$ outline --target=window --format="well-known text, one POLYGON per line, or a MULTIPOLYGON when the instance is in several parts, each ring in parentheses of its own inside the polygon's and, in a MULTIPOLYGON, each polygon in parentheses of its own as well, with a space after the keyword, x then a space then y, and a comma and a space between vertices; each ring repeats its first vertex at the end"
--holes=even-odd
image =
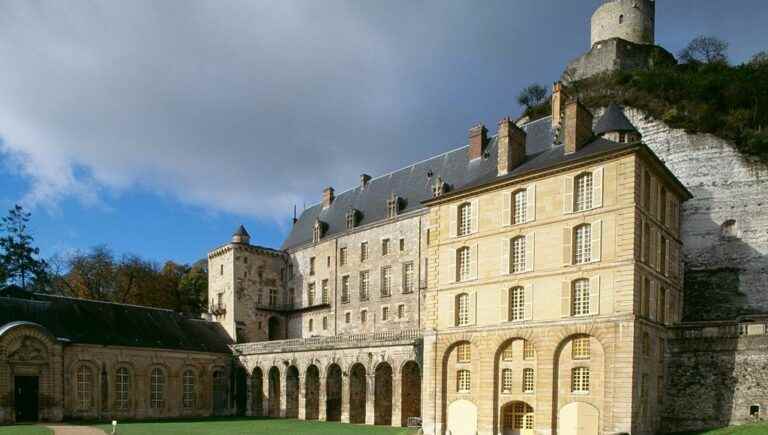
POLYGON ((643 243, 643 259, 646 263, 650 263, 650 255, 651 235, 650 224, 649 222, 645 222, 643 230, 643 236, 644 234, 643 243))
POLYGON ((405 250, 405 240, 404 238, 400 238, 399 241, 399 248, 400 252, 406 251, 405 250))
POLYGON ((270 306, 276 306, 278 303, 278 296, 277 289, 270 289, 269 292, 269 302, 270 306))
POLYGON ((646 210, 650 210, 651 202, 651 177, 650 172, 646 170, 644 173, 643 184, 644 188, 643 197, 643 205, 646 210))
POLYGON ((361 301, 368 300, 369 296, 369 271, 361 271, 359 274, 359 296, 361 301))
POLYGON ((220 275, 224 275, 224 265, 220 265, 220 275))
POLYGON ((511 393, 513 386, 512 387, 513 381, 513 373, 511 369, 507 368, 502 370, 502 393, 511 393))
POLYGON ((386 307, 382 307, 382 321, 386 321, 389 320, 389 307, 385 306, 386 307))
POLYGON ((512 224, 524 224, 527 220, 527 190, 519 190, 513 194, 512 224))
POLYGON ((322 324, 323 330, 327 330, 328 328, 328 321, 327 317, 323 317, 322 320, 322 324))
POLYGON ((150 405, 152 409, 159 409, 164 407, 165 401, 165 376, 161 368, 157 368, 152 369, 150 377, 150 405))
POLYGON ((349 209, 346 214, 346 223, 347 229, 351 229, 355 227, 357 223, 357 211, 354 209, 349 209))
POLYGON ((386 238, 388 239, 382 239, 381 242, 381 247, 382 255, 385 256, 389 254, 390 249, 390 239, 386 238))
POLYGON ((659 260, 659 269, 662 274, 667 275, 668 271, 667 270, 667 240, 664 236, 660 236, 660 240, 659 253, 660 251, 659 260))
POLYGON ((534 417, 533 408, 529 405, 523 402, 515 402, 512 404, 507 406, 504 411, 503 418, 503 424, 505 428, 509 428, 514 430, 520 432, 524 429, 532 430, 534 425, 534 417))
POLYGON ((401 304, 399 305, 398 306, 398 311, 397 313, 398 319, 403 319, 405 316, 405 305, 401 304))
POLYGON ((295 290, 294 288, 290 288, 288 291, 288 304, 292 306, 295 304, 295 290))
POLYGON ((382 297, 387 297, 391 296, 392 272, 391 266, 386 266, 381 268, 381 287, 380 291, 382 297))
POLYGON ((514 356, 513 348, 513 344, 511 343, 503 350, 502 355, 502 360, 505 361, 512 361, 514 356))
POLYGON ((195 376, 193 370, 187 370, 183 372, 182 383, 183 388, 182 391, 183 395, 182 396, 183 408, 188 409, 193 408, 194 404, 195 388, 195 376))
POLYGON ((515 287, 509 290, 509 321, 517 321, 524 320, 525 309, 524 302, 524 287, 515 287))
POLYGON ((341 302, 344 303, 349 303, 350 299, 350 278, 347 274, 346 276, 342 276, 341 285, 341 302))
POLYGON ((329 283, 327 279, 323 279, 321 283, 321 303, 324 304, 328 304, 329 302, 329 283))
POLYGON ((226 406, 227 402, 227 395, 228 381, 223 370, 215 370, 212 375, 213 399, 215 408, 219 406, 226 406))
POLYGON ((457 250, 457 258, 456 262, 457 266, 457 281, 464 281, 470 278, 471 269, 470 260, 471 262, 470 247, 462 247, 457 250))
POLYGON ((466 369, 462 369, 457 371, 457 392, 462 393, 469 393, 471 389, 471 380, 470 371, 466 369))
POLYGON ((347 312, 346 314, 345 312, 345 323, 347 324, 351 323, 351 313, 347 312))
POLYGON ((121 410, 127 410, 129 404, 130 376, 128 368, 124 367, 119 367, 116 372, 116 381, 115 388, 117 409, 121 410))
POLYGON ((574 208, 576 212, 588 210, 592 208, 592 204, 593 182, 592 173, 585 173, 578 175, 575 179, 575 206, 574 208))
POLYGON ((77 369, 76 376, 76 388, 78 404, 80 409, 86 410, 91 408, 93 404, 93 372, 90 367, 83 365, 77 369))
POLYGON ((591 225, 586 224, 575 227, 575 242, 574 246, 575 250, 575 264, 580 264, 589 263, 591 260, 591 250, 592 236, 591 225))
POLYGON ((580 279, 573 282, 571 307, 573 316, 581 316, 590 314, 590 294, 589 281, 586 279, 580 279))
POLYGON ((329 268, 331 267, 331 257, 329 256, 327 256, 326 267, 329 268))
POLYGON ((623 24, 624 22, 624 16, 623 14, 619 16, 619 24, 623 24))
POLYGON ((467 363, 471 361, 471 345, 468 343, 462 343, 457 346, 457 363, 467 363))
POLYGON ((316 290, 315 287, 315 283, 309 283, 307 292, 308 294, 308 305, 310 306, 314 305, 315 299, 316 290))
POLYGON ((644 331, 642 341, 642 352, 644 356, 649 356, 650 354, 650 337, 648 333, 644 331))
POLYGON ((362 242, 360 246, 360 261, 363 262, 367 261, 368 257, 368 242, 362 242))
POLYGON ((309 273, 310 275, 314 275, 315 273, 315 265, 316 261, 315 257, 311 257, 309 260, 310 264, 310 268, 309 273))
POLYGON ((309 332, 313 332, 314 328, 314 324, 313 319, 309 319, 308 322, 308 330, 309 332))
POLYGON ((576 367, 572 369, 572 373, 571 390, 574 393, 589 393, 590 389, 590 369, 586 367, 576 367))
POLYGON ((339 262, 340 266, 345 266, 347 262, 347 249, 346 247, 342 247, 339 251, 339 262))
POLYGON ((360 313, 361 324, 362 323, 366 323, 367 319, 367 310, 362 310, 360 313))
POLYGON ((403 293, 411 293, 414 288, 414 262, 403 263, 402 274, 402 289, 403 293))
POLYGON ((524 368, 522 374, 522 392, 526 393, 530 393, 534 392, 535 386, 535 373, 533 368, 524 368))
POLYGON ((658 218, 662 223, 667 224, 667 192, 666 188, 662 186, 661 188, 659 202, 659 214, 658 218))
POLYGON ((456 317, 455 322, 457 326, 465 326, 469 324, 469 319, 470 315, 469 308, 469 294, 463 293, 457 296, 455 301, 456 317))
POLYGON ((400 203, 399 199, 400 198, 393 194, 390 198, 387 203, 388 215, 389 218, 393 218, 397 216, 399 211, 399 203, 400 203))
POLYGON ((590 342, 590 337, 579 337, 572 340, 572 360, 581 360, 590 359, 591 355, 590 342))
POLYGON ((512 239, 511 246, 511 273, 517 273, 524 272, 526 269, 526 238, 522 236, 512 239))
POLYGON ((666 291, 663 287, 659 287, 657 291, 657 318, 658 322, 662 323, 666 323, 666 291))
POLYGON ((523 344, 523 359, 526 360, 531 360, 535 358, 535 349, 533 345, 530 341, 524 339, 523 344))
POLYGON ((316 220, 313 227, 313 242, 317 243, 322 237, 322 229, 323 225, 321 221, 317 220, 316 220))
POLYGON ((470 234, 472 229, 472 207, 470 203, 464 203, 458 207, 458 227, 457 236, 464 236, 470 234))

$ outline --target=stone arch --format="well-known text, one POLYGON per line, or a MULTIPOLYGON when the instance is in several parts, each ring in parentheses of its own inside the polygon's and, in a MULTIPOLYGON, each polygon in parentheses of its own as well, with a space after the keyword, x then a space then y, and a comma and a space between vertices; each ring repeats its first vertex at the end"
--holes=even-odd
POLYGON ((280 417, 280 400, 281 391, 280 382, 281 376, 280 371, 277 366, 273 366, 269 369, 268 376, 268 415, 271 417, 280 417))
POLYGON ((349 415, 350 423, 364 424, 366 420, 367 377, 365 365, 356 362, 349 370, 350 386, 350 404, 349 415))
POLYGON ((376 367, 374 373, 374 425, 380 425, 391 426, 392 422, 393 382, 393 375, 392 366, 387 362, 381 362, 376 367))
POLYGON ((128 361, 121 360, 114 364, 108 375, 112 378, 111 385, 113 385, 112 392, 112 397, 109 399, 112 404, 112 408, 118 415, 133 415, 137 401, 136 395, 138 390, 137 374, 134 364, 128 361))
POLYGON ((100 373, 100 367, 95 361, 89 360, 77 360, 70 365, 71 385, 70 389, 72 408, 78 416, 87 416, 94 413, 99 409, 100 373))
POLYGON ((591 404, 584 402, 571 402, 559 409, 558 416, 558 435, 597 435, 599 432, 599 410, 591 404))
POLYGON ((285 393, 286 407, 286 413, 285 417, 290 418, 298 418, 299 404, 299 389, 300 387, 299 372, 296 366, 290 365, 286 371, 286 389, 285 393))
POLYGON ((477 435, 477 406, 472 402, 465 399, 460 399, 452 402, 447 407, 447 433, 454 435, 477 435))
POLYGON ((503 435, 524 435, 532 432, 535 427, 535 415, 533 407, 528 403, 524 401, 510 401, 501 408, 501 429, 500 433, 503 435))
POLYGON ((235 411, 237 416, 245 416, 247 409, 248 391, 249 387, 248 374, 246 370, 242 365, 238 365, 235 369, 234 376, 234 390, 233 394, 234 398, 235 411))
POLYGON ((312 364, 307 367, 305 374, 305 420, 315 420, 319 419, 319 401, 320 375, 318 367, 312 364))
POLYGON ((408 359, 401 367, 401 396, 400 400, 401 406, 401 426, 406 427, 408 424, 408 419, 412 417, 421 417, 421 369, 417 362, 408 359))
POLYGON ((166 407, 168 403, 169 379, 170 369, 164 364, 156 362, 147 367, 146 378, 147 386, 146 393, 146 399, 151 413, 156 414, 161 414, 166 407), (153 388, 157 384, 157 389, 153 388), (155 378, 156 373, 159 377, 155 378))
POLYGON ((251 380, 251 411, 253 416, 259 417, 264 415, 264 393, 263 384, 264 386, 263 372, 260 367, 256 366, 252 371, 251 380))
POLYGON ((213 403, 213 410, 215 415, 224 415, 227 413, 229 397, 228 396, 228 381, 225 370, 220 367, 215 367, 211 373, 211 383, 213 403))
POLYGON ((333 363, 328 366, 326 373, 326 421, 341 421, 342 383, 342 369, 338 364, 333 363))
POLYGON ((538 354, 536 337, 531 330, 519 331, 514 336, 500 337, 494 341, 496 346, 494 354, 493 367, 494 382, 493 387, 493 427, 497 433, 504 428, 504 413, 502 403, 507 402, 509 398, 522 393, 522 373, 525 368, 533 369, 535 386, 537 378, 538 354), (510 369, 513 374, 513 390, 504 392, 504 369, 510 369), (526 359, 524 354, 526 343, 532 347, 533 353, 532 358, 526 359), (511 350, 512 359, 504 359, 507 350, 511 350))

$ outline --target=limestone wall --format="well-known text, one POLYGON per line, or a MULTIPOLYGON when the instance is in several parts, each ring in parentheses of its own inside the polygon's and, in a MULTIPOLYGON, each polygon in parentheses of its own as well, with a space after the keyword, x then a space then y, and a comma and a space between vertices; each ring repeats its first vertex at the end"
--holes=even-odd
POLYGON ((639 44, 653 44, 655 39, 655 2, 648 0, 616 0, 604 2, 593 15, 591 21, 591 39, 592 45, 610 38, 621 38, 639 44))

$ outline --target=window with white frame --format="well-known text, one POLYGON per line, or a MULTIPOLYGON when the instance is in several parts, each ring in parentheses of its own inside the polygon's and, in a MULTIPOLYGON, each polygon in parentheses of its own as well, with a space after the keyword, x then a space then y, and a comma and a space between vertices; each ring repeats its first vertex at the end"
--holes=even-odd
POLYGON ((369 256, 368 249, 368 242, 362 242, 360 245, 360 261, 363 262, 367 261, 367 260, 369 256))
POLYGON ((190 409, 194 407, 195 397, 195 373, 191 370, 185 370, 182 377, 182 404, 185 409, 190 409))
POLYGON ((572 347, 572 360, 581 360, 590 359, 591 355, 590 344, 590 337, 578 337, 573 339, 571 343, 572 347))
POLYGON ((93 405, 93 389, 94 383, 93 374, 93 370, 89 367, 85 365, 81 365, 77 370, 76 375, 76 389, 79 408, 85 410, 90 409, 93 405))
POLYGON ((571 310, 571 314, 574 316, 590 315, 590 293, 589 280, 585 279, 574 280, 572 287, 571 310))
POLYGON ((574 209, 576 212, 588 210, 592 208, 593 182, 593 178, 592 173, 583 173, 575 177, 574 205, 574 209))
POLYGON ((517 321, 524 320, 525 312, 524 288, 519 286, 509 289, 509 321, 517 321))
POLYGON ((524 224, 527 220, 527 190, 519 190, 513 194, 513 198, 512 202, 513 206, 512 215, 512 224, 524 224))
POLYGON ((315 283, 309 283, 308 286, 307 293, 308 305, 310 306, 314 305, 316 292, 315 285, 315 283))
POLYGON ((347 261, 347 247, 343 247, 339 249, 339 262, 340 266, 342 266, 346 265, 347 261))
POLYGON ((535 358, 535 349, 532 342, 528 340, 524 340, 523 343, 523 359, 526 360, 531 360, 535 358))
POLYGON ((590 369, 587 367, 576 367, 572 369, 571 390, 574 393, 589 393, 590 389, 590 369))
POLYGON ((381 287, 380 292, 382 297, 387 297, 391 296, 392 274, 392 270, 391 266, 385 266, 381 268, 381 287))
POLYGON ((150 405, 152 409, 160 409, 164 407, 165 401, 165 383, 166 385, 165 375, 162 369, 156 367, 152 369, 150 376, 150 405))
POLYGON ((587 224, 583 224, 576 227, 574 231, 574 260, 575 264, 579 264, 590 263, 592 255, 591 249, 592 241, 592 234, 591 225, 587 224))
POLYGON ((414 262, 408 262, 403 264, 402 273, 403 274, 402 281, 402 289, 403 293, 411 293, 414 288, 414 262))
POLYGON ((469 247, 463 247, 456 250, 457 281, 464 281, 470 279, 471 269, 471 253, 469 247))
POLYGON ((455 322, 456 326, 465 326, 469 324, 470 317, 469 302, 469 296, 467 293, 463 293, 456 296, 455 305, 456 317, 455 322))
POLYGON ((128 409, 130 394, 130 373, 128 367, 119 367, 116 372, 116 381, 115 385, 116 403, 118 410, 126 410, 128 409))
POLYGON ((530 393, 534 392, 535 388, 535 373, 533 368, 524 368, 522 372, 522 392, 526 393, 530 393))
POLYGON ((513 388, 513 374, 512 369, 506 368, 502 370, 502 387, 501 389, 502 393, 511 393, 513 388))
POLYGON ((457 345, 456 351, 457 359, 457 363, 469 363, 471 360, 471 347, 470 343, 465 342, 457 345))
POLYGON ((473 212, 471 203, 463 203, 458 208, 458 221, 457 236, 464 236, 470 234, 472 230, 472 214, 473 212))
POLYGON ((277 289, 270 289, 269 292, 269 302, 270 306, 276 306, 278 303, 278 294, 277 289))
POLYGON ((392 194, 390 198, 387 203, 388 211, 388 217, 393 218, 397 216, 399 212, 400 200, 398 196, 392 194))
POLYGON ((533 408, 525 402, 514 402, 505 408, 503 416, 503 424, 505 428, 509 428, 514 430, 520 432, 524 429, 532 430, 534 425, 534 415, 533 408))
POLYGON ((366 301, 369 297, 369 287, 370 275, 369 271, 361 271, 359 274, 359 296, 361 301, 366 301))
POLYGON ((329 283, 328 279, 324 279, 321 283, 321 303, 324 304, 328 304, 329 302, 329 283))
POLYGON ((526 238, 523 236, 512 239, 511 244, 511 269, 512 273, 518 273, 526 271, 526 238))
POLYGON ((471 378, 470 371, 466 369, 461 369, 457 371, 457 392, 462 393, 469 393, 471 390, 471 378))
POLYGON ((347 275, 344 276, 342 276, 341 285, 341 303, 350 303, 350 277, 347 275))

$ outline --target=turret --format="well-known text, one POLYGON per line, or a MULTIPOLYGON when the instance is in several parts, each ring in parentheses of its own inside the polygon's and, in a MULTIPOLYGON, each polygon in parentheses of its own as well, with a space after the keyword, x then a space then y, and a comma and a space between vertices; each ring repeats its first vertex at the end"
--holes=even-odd
POLYGON ((232 243, 245 244, 250 244, 250 236, 246 229, 241 224, 235 232, 232 237, 232 243))
POLYGON ((633 43, 651 45, 655 44, 655 0, 606 0, 594 13, 591 20, 591 42, 592 46, 602 41, 614 38, 619 38, 633 43))

